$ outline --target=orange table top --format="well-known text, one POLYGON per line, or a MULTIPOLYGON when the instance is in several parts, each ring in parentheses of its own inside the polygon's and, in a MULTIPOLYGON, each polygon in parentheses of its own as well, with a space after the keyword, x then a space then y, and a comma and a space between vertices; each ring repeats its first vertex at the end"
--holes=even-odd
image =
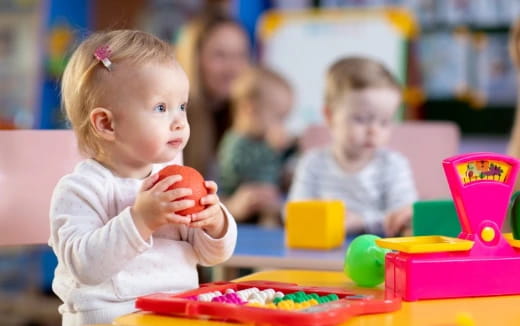
MULTIPOLYGON (((504 296, 435 300, 427 300, 412 302, 403 302, 401 309, 390 313, 356 316, 341 325, 350 326, 391 326, 395 325, 448 326, 469 326, 488 325, 515 326, 520 325, 520 295, 504 296)), ((337 287, 350 290, 357 293, 373 293, 373 291, 382 291, 382 287, 374 289, 365 289, 356 287, 342 272, 299 270, 274 270, 255 273, 241 278, 235 281, 266 280, 300 284, 304 286, 316 286, 337 287)), ((144 312, 137 312, 117 318, 113 324, 123 326, 157 326, 188 325, 212 326, 237 325, 218 321, 198 320, 156 315, 144 312)))

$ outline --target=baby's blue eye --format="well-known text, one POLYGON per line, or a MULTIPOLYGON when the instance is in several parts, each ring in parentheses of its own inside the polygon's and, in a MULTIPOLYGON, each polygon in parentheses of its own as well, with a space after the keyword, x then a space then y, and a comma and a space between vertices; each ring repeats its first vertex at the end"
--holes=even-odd
POLYGON ((181 111, 186 111, 186 108, 187 104, 185 103, 183 104, 181 104, 179 108, 181 111))
POLYGON ((369 119, 365 116, 362 116, 358 115, 353 117, 353 120, 358 123, 367 123, 369 119))
POLYGON ((161 104, 157 105, 154 109, 154 111, 159 112, 166 112, 167 110, 165 105, 164 104, 161 104))

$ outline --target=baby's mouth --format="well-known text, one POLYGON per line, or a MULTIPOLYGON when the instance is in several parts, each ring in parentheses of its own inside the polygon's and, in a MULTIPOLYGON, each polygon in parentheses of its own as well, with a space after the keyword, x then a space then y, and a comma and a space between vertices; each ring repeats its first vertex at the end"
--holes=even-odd
POLYGON ((176 146, 176 147, 182 145, 182 141, 183 142, 181 138, 176 138, 178 139, 174 139, 168 142, 169 145, 176 146))

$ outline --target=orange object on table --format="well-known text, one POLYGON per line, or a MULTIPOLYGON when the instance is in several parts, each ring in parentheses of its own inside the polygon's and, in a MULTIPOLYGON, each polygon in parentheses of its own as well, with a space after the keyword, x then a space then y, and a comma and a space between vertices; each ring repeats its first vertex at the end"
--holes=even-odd
POLYGON ((204 184, 204 178, 197 170, 188 166, 176 165, 169 165, 159 171, 159 178, 157 182, 171 175, 182 175, 182 180, 173 184, 166 190, 170 190, 178 188, 192 188, 192 195, 183 197, 182 199, 190 199, 195 201, 195 206, 176 212, 177 214, 184 215, 194 214, 203 210, 206 207, 199 202, 201 198, 207 195, 207 190, 204 184))

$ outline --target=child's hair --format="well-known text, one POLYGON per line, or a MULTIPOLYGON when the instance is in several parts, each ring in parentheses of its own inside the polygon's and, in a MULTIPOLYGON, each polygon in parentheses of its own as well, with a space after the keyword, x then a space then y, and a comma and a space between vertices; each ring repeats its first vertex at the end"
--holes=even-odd
POLYGON ((172 46, 154 36, 144 32, 129 30, 115 30, 115 31, 96 33, 91 35, 80 44, 71 57, 63 74, 61 90, 62 96, 62 107, 77 137, 79 150, 88 156, 93 156, 103 153, 89 120, 89 114, 96 107, 105 104, 100 102, 104 92, 104 83, 109 80, 110 76, 121 62, 137 65, 149 62, 165 63, 175 60, 172 46), (110 70, 94 56, 95 50, 105 46, 109 49, 110 70))
POLYGON ((267 83, 273 83, 288 90, 288 92, 292 92, 292 88, 288 81, 280 74, 266 67, 257 66, 249 68, 233 81, 230 92, 230 97, 233 111, 235 114, 237 109, 236 107, 237 103, 242 100, 249 100, 253 102, 257 101, 263 97, 270 95, 265 93, 264 85, 267 83))
POLYGON ((400 91, 401 87, 399 83, 392 74, 388 71, 384 65, 372 59, 361 57, 349 57, 338 60, 329 68, 326 76, 325 93, 325 105, 329 107, 333 106, 338 100, 342 99, 347 92, 351 90, 355 91, 373 87, 390 87, 400 91))

